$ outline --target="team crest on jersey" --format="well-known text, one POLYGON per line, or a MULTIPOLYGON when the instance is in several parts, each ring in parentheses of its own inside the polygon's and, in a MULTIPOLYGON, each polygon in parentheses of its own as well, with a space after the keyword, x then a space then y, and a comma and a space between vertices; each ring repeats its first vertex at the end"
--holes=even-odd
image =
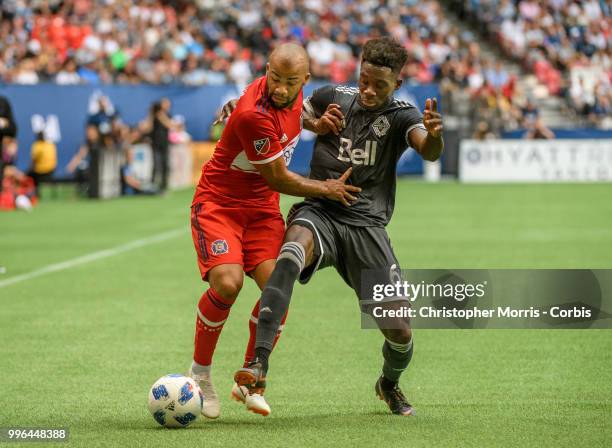
POLYGON ((376 119, 372 125, 373 130, 377 137, 381 138, 381 137, 385 136, 390 128, 390 124, 386 116, 382 115, 376 119))
POLYGON ((269 138, 263 138, 265 139, 260 139, 253 142, 255 150, 258 155, 263 155, 267 154, 270 149, 270 142, 269 138))
POLYGON ((215 240, 211 245, 211 249, 214 255, 218 255, 225 254, 229 252, 229 249, 227 241, 219 239, 220 240, 215 240))

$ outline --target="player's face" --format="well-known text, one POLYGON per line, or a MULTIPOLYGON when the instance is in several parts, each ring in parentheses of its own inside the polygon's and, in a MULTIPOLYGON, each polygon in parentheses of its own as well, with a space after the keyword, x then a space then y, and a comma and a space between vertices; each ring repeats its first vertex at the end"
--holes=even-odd
POLYGON ((304 84, 309 80, 310 76, 308 72, 306 64, 294 64, 293 66, 281 65, 278 66, 268 63, 266 68, 267 82, 267 87, 270 98, 275 107, 280 108, 290 107, 299 95, 304 84))
POLYGON ((368 109, 377 109, 387 102, 392 95, 394 91, 398 89, 401 85, 401 81, 391 68, 374 65, 368 62, 364 62, 361 67, 358 86, 359 86, 360 98, 359 100, 362 106, 368 109))

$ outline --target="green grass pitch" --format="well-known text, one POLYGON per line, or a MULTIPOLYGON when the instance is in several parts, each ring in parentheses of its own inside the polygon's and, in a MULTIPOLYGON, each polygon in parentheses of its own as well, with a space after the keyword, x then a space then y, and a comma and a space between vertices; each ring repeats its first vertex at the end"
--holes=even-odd
MULTIPOLYGON (((180 191, 163 198, 128 198, 105 202, 87 202, 66 198, 44 201, 32 214, 6 213, 0 214, 0 264, 8 269, 0 281, 50 265, 174 229, 182 229, 176 237, 0 288, 0 426, 63 426, 71 428, 69 446, 182 446, 252 446, 261 447, 312 446, 568 446, 608 446, 612 445, 612 331, 601 330, 420 330, 415 333, 415 356, 401 384, 417 410, 416 418, 391 417, 372 391, 381 367, 381 336, 375 331, 361 330, 356 298, 333 270, 320 271, 309 285, 296 287, 287 325, 272 362, 267 397, 274 411, 268 419, 249 413, 229 399, 233 371, 242 364, 250 308, 258 296, 254 283, 248 279, 220 339, 212 373, 222 400, 222 416, 214 422, 201 419, 185 430, 167 430, 158 426, 146 410, 148 388, 158 377, 171 372, 185 372, 191 361, 196 303, 205 286, 199 279, 189 228, 190 191, 180 191)), ((612 268, 612 188, 608 185, 462 185, 454 183, 427 184, 410 180, 399 181, 396 212, 388 230, 403 268, 492 268, 497 267, 612 268)), ((284 211, 293 200, 283 197, 284 211)))

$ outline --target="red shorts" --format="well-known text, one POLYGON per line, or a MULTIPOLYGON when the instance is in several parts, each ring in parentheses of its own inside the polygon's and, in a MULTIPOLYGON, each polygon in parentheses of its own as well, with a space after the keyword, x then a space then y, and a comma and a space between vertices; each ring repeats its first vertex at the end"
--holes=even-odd
POLYGON ((283 240, 285 225, 282 215, 278 209, 236 207, 232 206, 225 206, 209 200, 192 205, 191 222, 192 235, 198 258, 198 264, 203 280, 207 280, 207 272, 215 266, 223 264, 239 264, 243 266, 243 270, 248 274, 264 261, 277 258, 283 240))

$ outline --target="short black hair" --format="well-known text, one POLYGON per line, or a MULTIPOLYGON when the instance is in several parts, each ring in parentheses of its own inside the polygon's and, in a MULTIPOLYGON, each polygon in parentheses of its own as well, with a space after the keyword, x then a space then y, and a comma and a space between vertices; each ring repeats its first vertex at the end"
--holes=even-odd
POLYGON ((367 62, 376 66, 389 67, 395 73, 399 74, 406 63, 408 58, 408 53, 404 46, 393 38, 385 37, 368 40, 363 47, 362 62, 367 62))

